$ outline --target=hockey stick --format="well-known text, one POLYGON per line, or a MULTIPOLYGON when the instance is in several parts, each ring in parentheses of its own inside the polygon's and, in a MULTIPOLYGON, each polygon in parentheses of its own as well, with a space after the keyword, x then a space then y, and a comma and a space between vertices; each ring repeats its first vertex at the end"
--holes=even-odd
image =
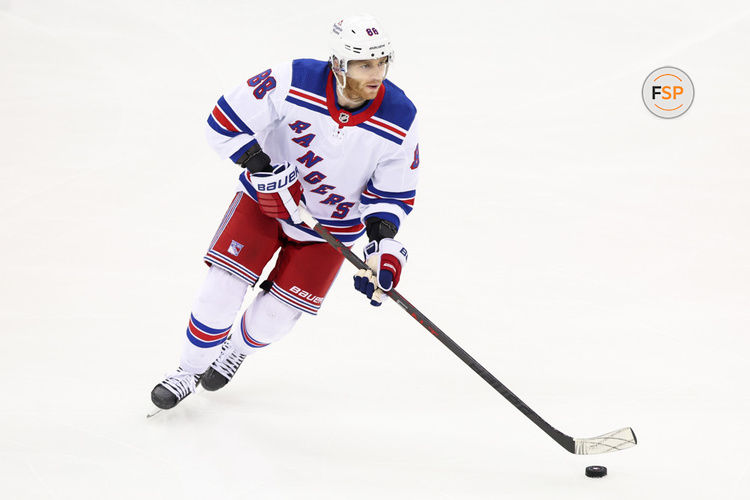
MULTIPOLYGON (((398 292, 394 289, 386 293, 394 301, 506 399, 567 451, 579 455, 599 454, 628 448, 637 444, 636 436, 631 428, 627 427, 592 438, 574 438, 563 433, 553 427, 542 418, 449 337, 398 292)), ((312 229, 356 267, 364 270, 369 269, 365 263, 347 247, 329 233, 304 207, 300 207, 300 212, 303 222, 312 229)))

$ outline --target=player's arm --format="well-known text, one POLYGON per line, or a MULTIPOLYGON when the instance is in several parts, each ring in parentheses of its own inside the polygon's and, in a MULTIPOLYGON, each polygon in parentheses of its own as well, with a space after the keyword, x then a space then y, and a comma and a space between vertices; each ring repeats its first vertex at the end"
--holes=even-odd
POLYGON ((360 215, 368 229, 368 234, 371 240, 383 233, 394 230, 397 232, 401 225, 413 208, 418 180, 419 154, 417 124, 414 119, 402 144, 393 148, 390 155, 386 157, 378 164, 360 197, 360 215), (389 223, 384 225, 381 221, 389 223))
POLYGON ((405 247, 394 239, 403 221, 413 208, 418 175, 419 157, 416 122, 413 122, 401 147, 396 149, 393 154, 378 165, 360 198, 361 214, 367 229, 369 241, 364 250, 365 261, 372 270, 359 270, 353 279, 355 288, 369 297, 372 305, 379 306, 382 299, 383 291, 389 291, 397 285, 408 256, 405 247))
POLYGON ((262 152, 262 147, 257 138, 258 134, 273 126, 280 118, 280 108, 291 84, 291 63, 285 63, 273 67, 251 77, 230 92, 221 96, 207 118, 206 137, 212 148, 223 158, 229 158, 234 162, 248 168, 252 173, 270 169, 270 160, 266 154, 262 152))
POLYGON ((207 139, 220 156, 227 157, 250 172, 250 180, 257 193, 257 200, 261 212, 270 217, 290 220, 295 223, 301 223, 298 207, 302 194, 302 188, 298 175, 297 167, 288 163, 273 165, 270 158, 262 149, 256 135, 278 123, 280 116, 279 108, 289 89, 291 78, 291 64, 286 64, 266 70, 250 78, 244 83, 219 99, 207 120, 207 139))

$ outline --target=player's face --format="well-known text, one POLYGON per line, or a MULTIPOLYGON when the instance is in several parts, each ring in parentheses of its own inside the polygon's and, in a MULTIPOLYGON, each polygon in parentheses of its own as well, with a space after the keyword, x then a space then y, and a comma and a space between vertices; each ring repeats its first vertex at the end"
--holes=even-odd
POLYGON ((378 59, 360 60, 353 60, 348 63, 346 75, 346 86, 344 90, 346 96, 355 99, 363 99, 370 100, 375 98, 382 83, 385 77, 388 65, 388 57, 383 57, 378 59))

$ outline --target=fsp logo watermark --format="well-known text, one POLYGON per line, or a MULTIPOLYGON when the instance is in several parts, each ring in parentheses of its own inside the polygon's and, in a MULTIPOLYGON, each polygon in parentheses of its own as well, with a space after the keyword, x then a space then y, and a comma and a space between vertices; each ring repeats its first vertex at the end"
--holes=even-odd
POLYGON ((675 118, 687 112, 693 102, 694 92, 693 83, 685 72, 677 68, 666 66, 653 71, 646 79, 643 84, 642 93, 644 104, 651 113, 661 118, 675 118))

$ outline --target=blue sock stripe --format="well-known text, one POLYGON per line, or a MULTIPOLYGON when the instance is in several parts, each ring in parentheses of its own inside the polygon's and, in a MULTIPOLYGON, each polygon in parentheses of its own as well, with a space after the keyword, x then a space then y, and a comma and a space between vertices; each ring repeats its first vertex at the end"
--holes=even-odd
POLYGON ((202 341, 194 336, 191 332, 189 326, 186 330, 186 334, 189 341, 194 345, 201 348, 208 348, 217 346, 222 344, 226 339, 226 337, 223 337, 215 341, 210 342, 206 342, 202 341))
POLYGON ((198 328, 203 332, 209 335, 218 335, 227 334, 231 328, 231 325, 228 327, 220 329, 216 329, 209 327, 197 320, 192 313, 189 320, 198 328))
POLYGON ((241 332, 244 340, 247 345, 253 348, 260 348, 268 346, 270 344, 260 342, 251 337, 248 332, 245 325, 245 317, 244 313, 241 322, 241 332))

